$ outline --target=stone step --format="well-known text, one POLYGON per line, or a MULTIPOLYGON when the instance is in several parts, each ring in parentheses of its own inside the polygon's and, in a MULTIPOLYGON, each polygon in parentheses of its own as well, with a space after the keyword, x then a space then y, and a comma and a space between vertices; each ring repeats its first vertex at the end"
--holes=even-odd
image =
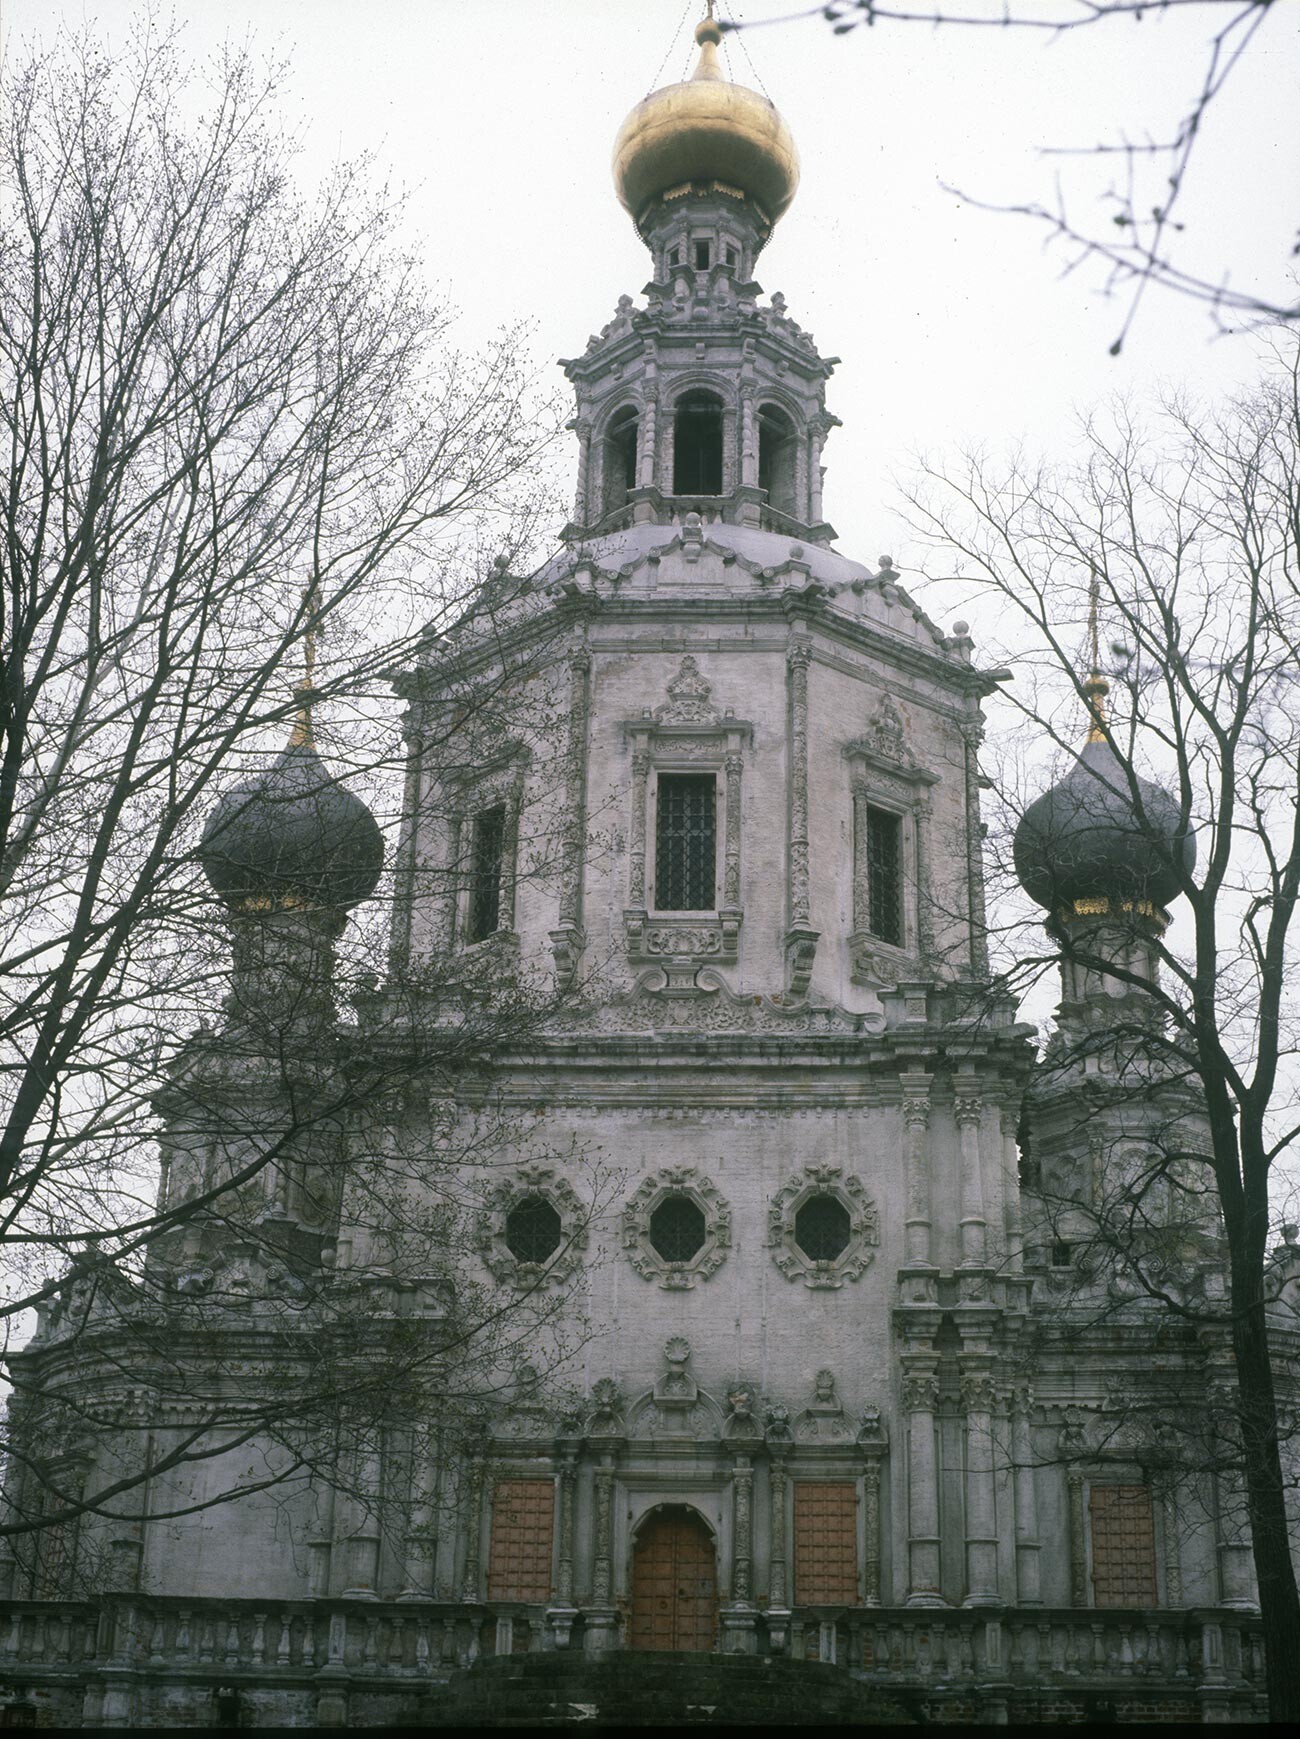
POLYGON ((583 1720, 598 1725, 862 1725, 910 1722, 905 1710, 831 1665, 773 1657, 627 1651, 598 1657, 566 1650, 484 1660, 454 1676, 442 1693, 425 1701, 420 1716, 431 1726, 561 1725, 583 1720))

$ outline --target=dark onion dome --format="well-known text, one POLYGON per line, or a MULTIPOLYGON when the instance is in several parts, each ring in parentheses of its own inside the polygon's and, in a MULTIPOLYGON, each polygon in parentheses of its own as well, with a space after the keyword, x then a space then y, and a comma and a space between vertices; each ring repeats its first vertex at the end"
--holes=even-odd
POLYGON ((208 819, 200 845, 200 859, 208 879, 220 898, 231 908, 256 911, 314 908, 345 910, 368 898, 377 884, 383 864, 383 842, 377 823, 365 804, 330 775, 310 742, 296 737, 265 773, 223 793, 208 819))
POLYGON ((699 25, 694 36, 701 49, 698 65, 689 80, 653 91, 630 112, 616 139, 612 159, 617 196, 635 221, 652 198, 692 182, 719 182, 754 199, 773 223, 781 217, 793 199, 799 180, 798 156, 788 127, 768 98, 726 79, 716 57, 723 33, 711 17, 699 25))
POLYGON ((1053 912, 1102 900, 1140 908, 1163 907, 1181 891, 1176 864, 1190 874, 1197 858, 1194 832, 1180 829, 1179 806, 1169 792, 1145 779, 1135 779, 1142 819, 1136 814, 1129 772, 1109 744, 1094 730, 1070 773, 1029 806, 1017 827, 1012 848, 1019 882, 1034 901, 1053 912))

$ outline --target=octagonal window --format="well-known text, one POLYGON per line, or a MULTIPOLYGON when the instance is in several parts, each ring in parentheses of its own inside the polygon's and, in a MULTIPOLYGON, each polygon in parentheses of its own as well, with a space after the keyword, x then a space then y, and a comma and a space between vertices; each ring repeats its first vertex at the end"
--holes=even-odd
POLYGON ((848 1209, 838 1196, 828 1192, 811 1195, 797 1210, 794 1223, 795 1240, 801 1252, 811 1261, 833 1261, 840 1257, 848 1246, 852 1232, 852 1221, 848 1209))
POLYGON ((546 1263, 558 1250, 562 1237, 562 1223, 559 1211, 546 1196, 536 1194, 523 1197, 506 1214, 504 1231, 506 1247, 517 1262, 538 1265, 546 1263))
POLYGON ((702 1209, 691 1197, 684 1194, 667 1195, 654 1209, 649 1220, 649 1240, 656 1254, 665 1262, 687 1262, 696 1256, 704 1245, 707 1233, 706 1217, 702 1209))

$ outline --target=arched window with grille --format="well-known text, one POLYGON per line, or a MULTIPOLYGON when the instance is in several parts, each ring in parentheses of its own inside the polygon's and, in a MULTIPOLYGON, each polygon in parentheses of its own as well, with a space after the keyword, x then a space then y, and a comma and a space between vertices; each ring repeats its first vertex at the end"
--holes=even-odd
POLYGON ((676 403, 674 421, 674 493, 680 495, 717 496, 723 493, 723 402, 716 394, 698 388, 685 394, 676 403))

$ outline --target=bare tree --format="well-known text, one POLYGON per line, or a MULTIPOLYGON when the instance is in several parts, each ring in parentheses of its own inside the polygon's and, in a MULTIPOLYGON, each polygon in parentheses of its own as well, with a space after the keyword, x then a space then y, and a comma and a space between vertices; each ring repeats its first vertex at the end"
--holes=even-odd
MULTIPOLYGON (((449 315, 395 239, 400 210, 362 165, 344 165, 314 194, 300 191, 274 102, 284 70, 230 49, 202 72, 186 64, 178 40, 147 17, 116 60, 87 33, 6 70, 0 217, 0 424, 3 428, 3 682, 0 689, 0 1232, 6 1266, 5 1323, 41 1306, 48 1354, 14 1361, 8 1533, 19 1540, 96 1514, 110 1559, 116 1530, 131 1533, 147 1438, 152 1481, 270 1433, 276 1456, 230 1481, 229 1491, 277 1485, 320 1462, 320 1419, 372 1421, 422 1383, 471 1397, 548 1312, 540 1303, 516 1334, 492 1298, 446 1298, 436 1254, 464 1228, 452 1152, 420 1173, 444 1186, 438 1215, 400 1226, 403 1095, 446 1096, 463 1061, 529 1029, 554 1004, 554 985, 516 974, 488 1008, 452 971, 398 957, 382 1012, 372 990, 388 941, 382 908, 342 936, 342 914, 232 908, 228 925, 199 864, 201 829, 223 789, 256 789, 293 725, 312 800, 328 800, 339 776, 391 818, 400 754, 382 704, 395 669, 415 666, 454 700, 423 753, 449 774, 490 752, 497 695, 545 663, 538 635, 524 655, 490 656, 499 618, 528 608, 527 553, 552 500, 544 460, 559 417, 533 388, 518 332, 475 358, 452 348, 449 315), (349 1225, 400 1243, 423 1332, 335 1260, 343 1204, 349 1225), (282 1352, 278 1376, 240 1385, 232 1377, 240 1324, 222 1313, 261 1296, 262 1353, 282 1352), (184 1407, 186 1421, 159 1439, 131 1397, 142 1389, 184 1407), (207 1340, 185 1313, 201 1295, 207 1340), (364 1338, 338 1327, 363 1310, 364 1338)), ((563 707, 539 679, 530 731, 537 782, 563 784, 563 707)), ((399 870, 430 881, 464 876, 455 863, 399 870)), ((484 1151, 519 1132, 489 1118, 484 1151)))
MULTIPOLYGON (((982 209, 1028 217, 1064 250, 1067 272, 1086 264, 1099 266, 1107 294, 1124 293, 1127 305, 1110 354, 1120 353, 1149 285, 1169 290, 1206 305, 1220 330, 1295 320, 1300 304, 1232 281, 1230 265, 1212 279, 1182 265, 1179 256, 1187 193, 1206 153, 1202 143, 1207 117, 1235 69, 1254 46, 1268 15, 1283 10, 1271 0, 1023 0, 966 6, 888 4, 878 0, 834 0, 777 18, 720 21, 724 32, 748 31, 759 25, 821 19, 839 37, 865 26, 917 24, 983 31, 993 29, 1052 40, 1107 26, 1133 26, 1178 12, 1205 14, 1208 22, 1199 81, 1188 85, 1178 122, 1164 135, 1154 134, 1141 116, 1123 139, 1085 146, 1048 146, 1044 154, 1055 157, 1098 157, 1114 163, 1115 173, 1104 195, 1102 222, 1081 220, 1059 187, 1053 204, 1034 201, 989 204, 953 188, 956 196, 982 209)), ((1141 34, 1141 52, 1159 54, 1151 28, 1141 34)), ((1278 244, 1293 259, 1297 251, 1294 232, 1278 244)))
MULTIPOLYGON (((1003 983, 1022 993, 1048 969, 1063 971, 1068 990, 1048 1066, 1063 1070, 1104 1046, 1147 1102, 1140 1144, 1124 1140, 1121 1107, 1106 1139, 1131 1156, 1108 1170, 1105 1151, 1093 1163, 1108 1180, 1083 1226, 1077 1189, 1060 1190, 1058 1205, 1101 1270, 1119 1261, 1128 1291, 1161 1300, 1174 1322, 1223 1325, 1231 1346, 1232 1427, 1215 1453, 1237 1461, 1243 1476, 1268 1656, 1270 1706, 1275 1720, 1300 1715, 1300 1668, 1293 1645, 1300 1621, 1287 1515, 1286 1429, 1295 1404, 1293 1373, 1278 1392, 1275 1307, 1296 1275, 1293 1258, 1274 1259, 1270 1187, 1285 1184, 1296 1150, 1300 1012, 1296 992, 1300 882, 1300 718, 1295 685, 1300 646, 1300 362, 1289 340, 1256 393, 1216 412, 1180 399, 1147 422, 1124 408, 1087 424, 1078 463, 1058 468, 972 459, 960 470, 936 471, 912 499, 917 523, 1008 625, 1001 653, 1017 678, 1004 697, 1024 722, 1017 749, 996 772, 1007 843, 1023 809, 1025 787, 1043 790, 1045 748, 1073 762, 1084 717, 1109 758, 1106 779, 1175 899, 1174 925, 1138 908, 1090 924, 1048 919, 1045 947, 1012 901, 1001 947, 1003 983), (1113 987, 1104 1031, 1069 1009, 1069 985, 1089 974, 1113 987), (1220 1305, 1188 1290, 1221 1235, 1228 1289, 1220 1305), (1080 654, 1091 603, 1111 650, 1097 661, 1080 654), (1200 837, 1199 864, 1180 845, 1189 827, 1200 837), (1109 712, 1101 704, 1107 681, 1088 667, 1110 663, 1109 712)), ((1065 1143, 1105 1126, 1095 1103, 1065 1143)))

